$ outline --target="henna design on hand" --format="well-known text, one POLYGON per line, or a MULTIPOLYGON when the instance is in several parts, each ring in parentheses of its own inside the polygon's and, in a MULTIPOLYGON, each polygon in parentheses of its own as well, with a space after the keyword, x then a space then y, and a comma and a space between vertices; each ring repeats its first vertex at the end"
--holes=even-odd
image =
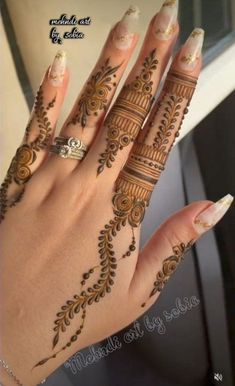
POLYGON ((156 48, 145 59, 141 73, 132 83, 124 86, 121 92, 107 117, 104 124, 108 128, 106 150, 101 154, 101 158, 98 161, 100 165, 97 170, 97 174, 99 174, 103 171, 105 166, 111 168, 117 154, 118 150, 121 150, 135 140, 142 125, 148 113, 151 106, 153 96, 152 93, 152 88, 153 82, 151 81, 153 73, 153 71, 157 69, 158 60, 156 58, 156 48))
POLYGON ((56 95, 48 105, 44 108, 43 93, 42 88, 39 88, 35 102, 34 110, 36 119, 40 129, 39 134, 33 142, 29 142, 29 137, 31 130, 33 118, 30 120, 26 128, 23 144, 17 150, 15 155, 12 160, 6 176, 0 188, 0 224, 5 217, 8 208, 15 206, 22 199, 24 192, 26 183, 28 182, 32 175, 30 167, 37 159, 37 152, 49 145, 51 139, 52 127, 47 115, 47 111, 54 107, 56 99, 56 95), (9 186, 14 182, 18 187, 16 196, 10 199, 8 197, 9 186))
MULTIPOLYGON (((138 205, 132 200, 130 201, 126 200, 126 196, 118 194, 113 198, 114 212, 115 216, 100 232, 98 239, 98 243, 100 262, 99 266, 93 267, 83 274, 81 282, 82 289, 79 295, 74 295, 73 300, 68 300, 57 314, 54 330, 56 334, 54 335, 52 349, 56 347, 59 341, 60 334, 65 332, 76 314, 78 314, 82 311, 83 326, 86 318, 86 307, 98 302, 107 294, 111 292, 111 288, 114 284, 114 279, 116 275, 117 261, 113 247, 113 238, 116 237, 118 232, 129 222, 130 225, 136 227, 142 219, 144 214, 144 208, 138 205), (99 278, 96 283, 93 284, 84 289, 86 283, 98 267, 100 269, 99 278)), ((52 355, 39 361, 34 367, 43 365, 49 360, 55 358, 63 350, 71 346, 71 344, 77 340, 77 336, 80 334, 83 327, 80 326, 80 329, 75 332, 64 346, 52 355)), ((129 249, 123 256, 123 258, 130 255, 136 248, 135 245, 136 244, 134 234, 129 249)))
MULTIPOLYGON (((171 72, 166 84, 161 102, 159 106, 162 116, 161 124, 157 129, 156 135, 151 144, 145 143, 148 139, 148 131, 143 142, 135 142, 131 154, 124 168, 121 172, 115 184, 115 192, 112 200, 114 217, 104 227, 100 232, 98 238, 98 251, 100 262, 97 266, 90 268, 82 275, 81 284, 81 291, 79 295, 74 295, 73 299, 66 302, 58 313, 55 322, 53 343, 52 350, 56 347, 59 341, 60 334, 64 333, 71 324, 72 319, 82 311, 82 323, 77 331, 73 334, 68 342, 58 351, 52 355, 38 362, 34 367, 43 365, 49 360, 56 357, 60 352, 76 341, 84 326, 87 306, 99 302, 106 294, 110 293, 114 282, 118 261, 130 255, 136 248, 136 243, 134 231, 142 222, 154 187, 164 167, 169 152, 172 145, 169 137, 177 135, 176 124, 178 119, 182 122, 185 111, 181 106, 184 97, 189 102, 196 84, 196 79, 171 72), (127 251, 118 260, 112 242, 124 226, 129 226, 132 231, 132 240, 127 251), (99 279, 92 285, 87 284, 98 269, 99 279), (173 81, 175 75, 177 87, 173 81), (177 83, 181 78, 181 85, 177 83)), ((174 248, 174 253, 178 262, 189 246, 190 242, 187 246, 180 245, 178 249, 174 248)), ((172 268, 173 258, 171 257, 164 266, 164 276, 172 268)), ((147 63, 155 62, 155 52, 152 52, 147 63)), ((151 70, 148 74, 148 85, 151 89, 151 70)))
MULTIPOLYGON (((194 244, 194 240, 192 240, 187 244, 182 243, 172 248, 173 252, 173 255, 167 258, 163 261, 162 270, 159 271, 156 276, 156 280, 154 283, 154 287, 151 292, 149 296, 149 298, 150 298, 156 294, 157 292, 161 292, 168 281, 173 274, 174 274, 182 260, 184 259, 185 255, 193 245, 194 244)), ((141 305, 141 307, 145 307, 146 306, 146 302, 141 305)))
POLYGON ((87 123, 87 117, 92 116, 90 115, 98 116, 98 111, 106 111, 108 103, 108 93, 116 86, 116 82, 112 82, 112 78, 116 78, 116 73, 119 68, 121 64, 115 67, 109 66, 110 59, 109 57, 101 68, 96 74, 92 75, 91 79, 88 81, 84 92, 78 102, 77 110, 74 116, 67 124, 67 125, 80 123, 83 129, 87 123))

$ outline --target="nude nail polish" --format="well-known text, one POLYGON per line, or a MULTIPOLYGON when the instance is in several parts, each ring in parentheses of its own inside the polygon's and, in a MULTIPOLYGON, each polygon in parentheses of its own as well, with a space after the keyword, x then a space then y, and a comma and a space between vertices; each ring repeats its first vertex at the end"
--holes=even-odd
POLYGON ((171 39, 175 31, 177 26, 178 6, 178 0, 165 0, 159 12, 156 16, 153 26, 155 35, 156 35, 157 39, 162 40, 167 40, 171 39))
POLYGON ((137 31, 138 23, 140 12, 138 7, 133 5, 128 8, 128 9, 121 20, 117 25, 114 31, 113 35, 113 39, 115 46, 119 49, 124 50, 129 49, 133 41, 134 36, 137 31))
POLYGON ((181 50, 181 52, 179 60, 179 64, 182 70, 187 70, 185 71, 193 70, 196 66, 200 57, 202 50, 204 39, 204 30, 200 28, 195 28, 183 46, 181 50))
POLYGON ((203 233, 210 229, 220 221, 226 213, 232 204, 234 199, 230 194, 228 194, 217 202, 211 205, 211 206, 201 213, 199 215, 195 220, 194 222, 197 227, 198 228, 200 233, 203 233))
POLYGON ((55 87, 59 87, 63 82, 65 72, 66 68, 66 55, 65 51, 59 50, 56 55, 49 71, 49 75, 48 75, 50 83, 55 87))

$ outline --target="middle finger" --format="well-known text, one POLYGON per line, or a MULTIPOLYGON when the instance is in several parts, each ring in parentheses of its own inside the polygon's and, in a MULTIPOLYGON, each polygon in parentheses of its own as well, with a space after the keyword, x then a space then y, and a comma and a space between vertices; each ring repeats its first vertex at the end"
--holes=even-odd
POLYGON ((125 83, 123 88, 112 108, 106 118, 104 124, 104 128, 100 133, 81 166, 79 171, 90 175, 103 174, 105 181, 108 174, 115 179, 119 171, 126 160, 130 151, 132 144, 137 136, 149 111, 162 76, 169 61, 179 30, 179 26, 177 21, 178 5, 178 0, 166 0, 163 5, 160 11, 151 21, 141 50, 138 59, 125 83), (112 167, 112 174, 108 169, 112 167))

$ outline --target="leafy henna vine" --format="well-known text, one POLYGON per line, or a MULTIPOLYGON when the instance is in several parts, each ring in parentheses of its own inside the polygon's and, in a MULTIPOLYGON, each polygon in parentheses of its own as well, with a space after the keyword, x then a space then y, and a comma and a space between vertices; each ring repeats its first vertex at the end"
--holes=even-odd
MULTIPOLYGON (((129 223, 132 228, 139 226, 144 216, 145 207, 144 204, 121 193, 114 194, 113 203, 114 217, 100 232, 98 239, 98 243, 100 262, 99 266, 93 267, 83 274, 81 282, 81 291, 79 295, 74 295, 73 299, 66 302, 58 313, 53 330, 55 333, 53 340, 52 350, 56 347, 60 338, 60 334, 67 331, 67 327, 71 325, 72 319, 81 312, 82 323, 64 346, 52 355, 39 361, 34 367, 43 365, 49 360, 55 357, 62 351, 71 346, 72 343, 77 341, 78 335, 80 335, 84 326, 86 315, 86 307, 98 302, 107 294, 111 292, 111 288, 114 284, 114 280, 116 275, 117 261, 113 246, 113 240, 121 229, 129 223), (99 278, 95 284, 85 287, 85 285, 97 268, 99 268, 99 278)), ((124 258, 128 256, 137 248, 135 246, 136 242, 133 234, 131 243, 127 252, 121 257, 124 258)))
POLYGON ((86 85, 85 90, 78 102, 77 110, 74 116, 67 124, 67 125, 80 123, 83 129, 87 123, 87 117, 93 115, 97 116, 100 110, 106 111, 108 103, 108 95, 112 88, 116 86, 116 82, 112 82, 115 77, 117 71, 121 65, 114 67, 109 65, 110 60, 109 57, 101 68, 97 73, 93 75, 86 85))
MULTIPOLYGON (((136 250, 136 243, 134 231, 141 223, 144 217, 146 208, 149 204, 150 198, 155 185, 164 169, 165 164, 171 144, 176 134, 176 118, 183 119, 184 111, 181 107, 178 97, 182 98, 184 96, 176 94, 174 82, 171 87, 168 81, 166 93, 171 94, 171 89, 175 91, 176 99, 167 96, 168 101, 162 111, 163 116, 161 127, 157 128, 156 138, 152 140, 151 144, 136 142, 133 147, 129 158, 125 166, 121 172, 115 184, 115 193, 112 200, 114 217, 103 227, 98 236, 98 244, 99 264, 87 270, 83 275, 81 279, 81 289, 79 295, 75 295, 63 305, 57 314, 53 330, 55 332, 52 346, 53 351, 58 344, 62 333, 66 332, 75 316, 81 315, 81 322, 80 326, 74 333, 66 344, 56 352, 50 356, 39 361, 34 367, 43 365, 50 359, 54 358, 63 350, 71 346, 72 342, 76 342, 84 327, 87 313, 87 306, 97 303, 107 294, 111 292, 115 279, 117 266, 119 260, 131 255, 132 252, 136 250), (116 254, 114 250, 113 242, 122 228, 128 226, 132 231, 132 240, 126 253, 123 254, 121 258, 117 258, 116 254), (98 278, 94 284, 88 284, 92 276, 98 270, 98 278)), ((189 89, 195 88, 195 77, 188 81, 188 87, 185 92, 189 89)), ((174 252, 178 259, 180 259, 180 254, 175 248, 174 252)), ((180 90, 180 94, 185 86, 183 78, 180 90)), ((177 73, 176 84, 180 76, 177 73)), ((180 248, 185 250, 181 244, 180 248)), ((147 135, 144 141, 148 140, 147 135)))
POLYGON ((12 160, 6 176, 0 188, 0 224, 5 217, 7 210, 18 203, 22 199, 25 189, 25 185, 31 177, 31 165, 37 160, 37 152, 47 147, 50 141, 52 129, 50 122, 47 115, 47 111, 54 107, 56 96, 51 100, 46 107, 44 107, 43 96, 43 92, 40 87, 36 97, 34 109, 34 113, 40 129, 39 134, 35 140, 29 143, 29 137, 33 119, 30 119, 29 123, 26 128, 24 140, 25 143, 18 148, 15 155, 12 160), (18 185, 17 193, 14 197, 10 199, 8 194, 9 188, 12 183, 18 185))
POLYGON ((117 154, 118 150, 121 150, 135 140, 140 129, 150 109, 153 97, 152 92, 152 78, 153 72, 157 67, 158 61, 156 58, 156 48, 145 59, 141 73, 133 82, 124 86, 121 92, 106 119, 104 125, 108 127, 106 149, 101 155, 99 161, 98 161, 100 165, 97 170, 97 174, 99 174, 104 170, 105 166, 111 168, 117 154))
MULTIPOLYGON (((172 248, 173 252, 173 255, 167 258, 163 261, 163 265, 161 270, 157 273, 156 277, 156 281, 154 283, 154 287, 151 292, 149 296, 149 298, 150 298, 156 294, 157 292, 161 292, 168 281, 172 275, 173 275, 184 258, 185 255, 188 251, 193 245, 194 244, 194 240, 192 240, 187 244, 182 243, 172 248)), ((142 304, 142 308, 146 306, 146 302, 142 304)))
MULTIPOLYGON (((162 99, 162 103, 161 106, 163 106, 164 110, 163 116, 154 140, 153 147, 159 151, 164 152, 169 152, 168 143, 172 133, 175 129, 178 117, 180 116, 180 112, 183 100, 184 98, 172 95, 167 94, 166 93, 162 99)), ((175 136, 179 136, 179 131, 178 129, 175 136)), ((173 142, 171 142, 171 143, 173 147, 173 142)))

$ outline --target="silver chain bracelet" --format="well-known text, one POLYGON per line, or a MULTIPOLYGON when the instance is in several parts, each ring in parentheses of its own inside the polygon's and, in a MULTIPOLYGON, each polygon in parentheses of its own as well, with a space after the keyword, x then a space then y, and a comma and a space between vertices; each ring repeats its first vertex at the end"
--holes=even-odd
MULTIPOLYGON (((15 375, 14 373, 6 362, 2 359, 0 359, 0 364, 4 369, 7 373, 14 381, 18 386, 23 386, 23 385, 15 375)), ((46 379, 44 379, 44 380, 39 383, 42 384, 46 382, 46 379)), ((4 386, 1 382, 0 385, 0 386, 4 386)))

